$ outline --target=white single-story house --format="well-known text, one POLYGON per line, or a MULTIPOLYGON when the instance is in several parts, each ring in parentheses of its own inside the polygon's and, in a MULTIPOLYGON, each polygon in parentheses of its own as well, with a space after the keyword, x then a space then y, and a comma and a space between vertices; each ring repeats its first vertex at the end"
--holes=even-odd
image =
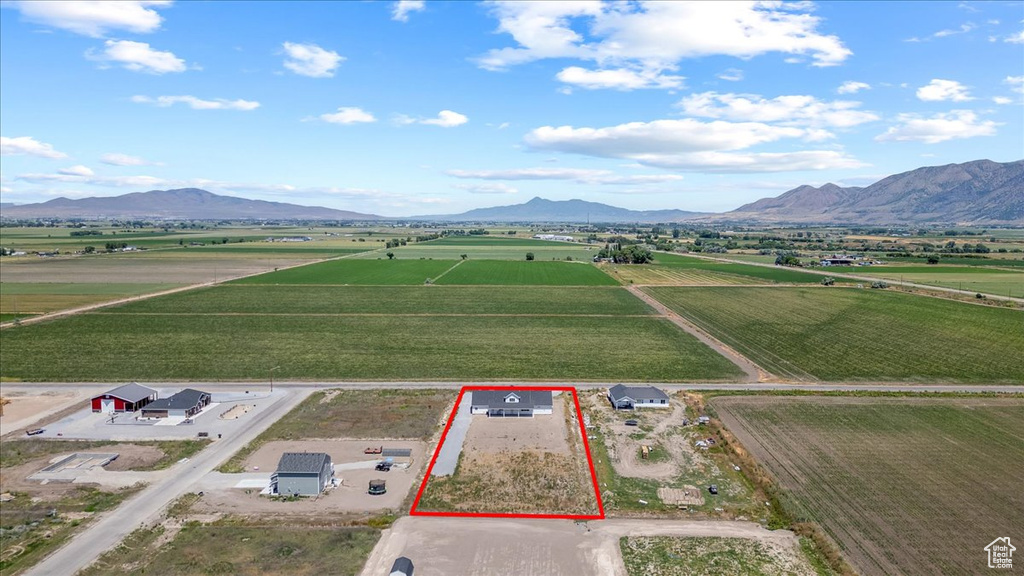
POLYGON ((156 418, 179 417, 189 418, 200 412, 204 408, 211 403, 211 395, 203 391, 187 388, 169 397, 156 400, 150 403, 142 409, 142 418, 156 418))
POLYGON ((627 386, 620 384, 609 388, 608 397, 613 406, 617 409, 652 408, 670 408, 671 406, 668 395, 661 390, 652 386, 627 386))
POLYGON ((552 390, 481 390, 483 391, 472 391, 471 414, 484 414, 494 417, 531 417, 535 415, 551 415, 553 410, 552 390))

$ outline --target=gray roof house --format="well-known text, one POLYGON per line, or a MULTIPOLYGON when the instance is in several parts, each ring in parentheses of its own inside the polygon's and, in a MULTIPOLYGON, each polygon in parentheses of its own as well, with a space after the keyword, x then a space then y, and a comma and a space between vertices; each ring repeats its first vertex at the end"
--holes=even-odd
POLYGON ((608 397, 613 406, 617 409, 652 408, 671 408, 668 395, 661 390, 652 386, 627 386, 620 384, 609 388, 608 397))
POLYGON ((323 453, 308 453, 284 452, 281 457, 276 471, 271 478, 272 492, 283 495, 299 495, 314 496, 321 493, 333 477, 333 466, 330 455, 323 453))
POLYGON ((169 397, 156 400, 152 402, 142 410, 142 416, 152 418, 181 417, 190 418, 211 403, 211 395, 206 392, 189 388, 181 391, 169 397))
POLYGON ((538 414, 552 414, 553 409, 552 390, 482 390, 472 392, 471 414, 484 414, 494 417, 531 417, 538 414))
POLYGON ((413 576, 413 565, 410 559, 406 557, 400 557, 395 560, 390 573, 389 576, 413 576))
POLYGON ((91 407, 93 412, 133 412, 140 409, 156 399, 158 394, 156 390, 138 384, 133 382, 111 390, 105 393, 96 396, 91 399, 91 407))

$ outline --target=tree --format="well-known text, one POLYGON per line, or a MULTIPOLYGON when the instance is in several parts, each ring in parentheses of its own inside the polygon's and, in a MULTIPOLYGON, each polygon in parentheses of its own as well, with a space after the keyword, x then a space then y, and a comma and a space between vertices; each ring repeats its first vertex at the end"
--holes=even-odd
POLYGON ((388 251, 386 254, 389 259, 390 260, 394 258, 394 254, 392 251, 388 251))
POLYGON ((88 254, 94 253, 95 251, 95 247, 93 246, 87 246, 84 248, 84 252, 88 254))
POLYGON ((836 283, 835 282, 834 278, 830 277, 825 277, 820 283, 824 286, 832 286, 836 283))
POLYGON ((526 260, 528 261, 532 261, 536 258, 535 257, 534 253, 531 252, 527 252, 526 255, 526 260))
POLYGON ((941 258, 937 255, 935 255, 934 254, 929 256, 927 260, 927 264, 934 265, 939 263, 941 258))
POLYGON ((676 239, 680 238, 681 232, 682 231, 678 228, 674 228, 672 231, 672 236, 675 240, 676 239))
POLYGON ((462 260, 466 260, 468 257, 468 255, 466 254, 461 254, 460 256, 462 260))

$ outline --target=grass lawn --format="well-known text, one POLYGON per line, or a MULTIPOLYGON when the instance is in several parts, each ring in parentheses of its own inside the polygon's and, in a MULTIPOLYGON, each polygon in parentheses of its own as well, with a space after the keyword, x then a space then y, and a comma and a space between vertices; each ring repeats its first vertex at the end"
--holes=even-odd
POLYGON ((244 472, 242 465, 247 456, 267 442, 282 440, 297 440, 311 438, 398 438, 427 439, 437 430, 443 415, 457 396, 455 390, 405 390, 384 389, 380 390, 331 390, 315 392, 237 453, 219 469, 223 472, 244 472))
POLYGON ((91 567, 81 572, 82 576, 96 576, 114 574, 144 574, 148 576, 195 576, 218 575, 261 576, 267 575, 316 576, 329 575, 354 576, 360 573, 380 535, 379 530, 368 528, 328 528, 296 527, 273 524, 258 526, 187 522, 169 543, 160 545, 156 542, 164 533, 163 527, 137 530, 128 536, 122 545, 105 554, 91 567))
POLYGON ((103 313, 215 314, 220 313, 243 314, 564 314, 640 315, 653 313, 649 306, 620 287, 585 287, 437 286, 289 286, 229 284, 140 301, 106 309, 103 313))
POLYGON ((415 260, 365 260, 345 259, 324 262, 273 272, 234 281, 240 284, 311 284, 336 285, 421 285, 429 278, 435 278, 453 266, 457 262, 447 261, 415 260))
POLYGON ((1024 378, 1024 312, 878 290, 843 288, 698 288, 652 287, 644 290, 684 317, 777 375, 803 380, 848 381, 855 380, 986 383, 1020 383, 1024 378))
POLYGON ((709 404, 749 452, 775 476, 781 489, 781 502, 796 522, 814 521, 837 542, 847 560, 862 574, 973 574, 985 571, 985 546, 1000 534, 1020 534, 1024 529, 1024 500, 1021 496, 1020 476, 1024 466, 1024 401, 1018 398, 944 398, 754 397, 715 397, 709 404))
POLYGON ((591 264, 587 263, 564 262, 467 260, 440 278, 437 283, 444 285, 535 285, 558 286, 611 286, 617 284, 615 280, 591 264))
POLYGON ((733 364, 663 318, 632 317, 503 317, 361 316, 162 316, 83 314, 51 322, 5 329, 0 335, 4 356, 0 376, 14 380, 42 381, 195 380, 262 380, 270 366, 282 366, 276 374, 280 379, 315 380, 363 379, 368 380, 516 380, 679 381, 728 379, 742 375, 733 364))

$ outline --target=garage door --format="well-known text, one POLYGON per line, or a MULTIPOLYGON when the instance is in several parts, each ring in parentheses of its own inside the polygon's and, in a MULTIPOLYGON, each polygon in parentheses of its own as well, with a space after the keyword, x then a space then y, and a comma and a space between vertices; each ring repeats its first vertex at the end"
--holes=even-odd
POLYGON ((115 408, 115 401, 112 399, 101 399, 101 412, 106 413, 110 413, 114 412, 115 408))

